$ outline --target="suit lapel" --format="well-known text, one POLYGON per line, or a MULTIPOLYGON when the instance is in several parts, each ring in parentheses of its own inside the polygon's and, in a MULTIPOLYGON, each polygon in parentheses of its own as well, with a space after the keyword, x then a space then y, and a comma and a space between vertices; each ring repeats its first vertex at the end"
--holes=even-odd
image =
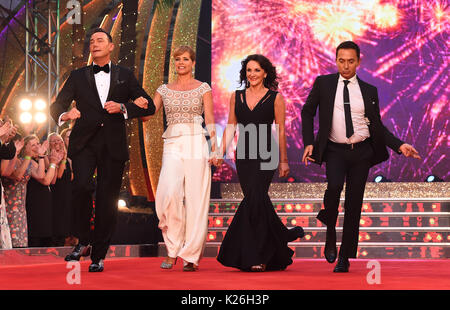
POLYGON ((111 63, 111 68, 110 81, 110 85, 107 98, 107 101, 111 100, 110 96, 111 97, 113 90, 117 84, 119 79, 119 67, 111 63))
POLYGON ((358 82, 361 92, 363 98, 365 111, 365 114, 366 116, 369 111, 372 111, 371 108, 370 104, 372 103, 372 99, 370 96, 370 91, 368 88, 366 83, 357 77, 358 82))
POLYGON ((332 80, 330 84, 329 106, 328 104, 329 110, 330 120, 332 119, 332 115, 333 115, 336 92, 338 84, 339 76, 339 72, 332 77, 332 80))

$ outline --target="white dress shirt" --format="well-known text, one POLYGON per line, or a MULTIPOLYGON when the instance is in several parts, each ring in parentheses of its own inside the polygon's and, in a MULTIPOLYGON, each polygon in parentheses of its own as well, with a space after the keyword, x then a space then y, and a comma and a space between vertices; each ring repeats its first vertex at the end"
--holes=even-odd
POLYGON ((354 134, 349 138, 346 137, 346 130, 343 94, 344 88, 344 79, 340 74, 335 97, 331 129, 330 131, 329 138, 332 142, 349 144, 361 142, 370 137, 368 126, 365 119, 365 109, 362 95, 356 75, 349 79, 350 83, 348 85, 351 113, 352 122, 354 130, 354 134))
MULTIPOLYGON (((95 74, 94 75, 96 86, 101 103, 103 108, 104 108, 107 98, 110 86, 111 76, 110 78, 111 72, 111 62, 108 63, 110 70, 108 73, 101 71, 95 74)), ((95 65, 95 63, 92 64, 95 65)))
MULTIPOLYGON (((107 73, 103 71, 101 71, 95 74, 94 75, 96 86, 101 103, 104 109, 105 105, 108 95, 110 86, 111 78, 111 62, 108 63, 110 69, 109 73, 107 73)), ((59 117, 58 122, 58 126, 62 126, 65 122, 66 121, 61 121, 61 117, 68 112, 63 112, 59 117)), ((128 117, 127 113, 124 113, 124 118, 128 120, 128 117)), ((91 64, 95 66, 95 63, 91 64)))

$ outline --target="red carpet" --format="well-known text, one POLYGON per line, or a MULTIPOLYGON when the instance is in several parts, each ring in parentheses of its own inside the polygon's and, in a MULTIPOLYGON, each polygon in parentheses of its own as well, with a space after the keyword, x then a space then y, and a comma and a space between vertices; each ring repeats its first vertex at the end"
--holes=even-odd
POLYGON ((93 290, 97 289, 110 290, 337 290, 378 290, 435 290, 450 289, 450 260, 378 260, 381 267, 381 284, 367 284, 367 274, 372 270, 366 267, 369 260, 352 260, 350 272, 346 274, 336 274, 332 272, 335 264, 328 264, 325 260, 297 259, 287 270, 280 272, 249 273, 223 267, 214 258, 206 258, 202 261, 198 272, 182 272, 182 264, 180 260, 173 270, 162 270, 158 267, 163 258, 158 257, 146 258, 122 258, 105 260, 105 271, 101 273, 88 273, 89 260, 81 262, 80 284, 69 285, 66 280, 68 270, 66 263, 51 255, 41 257, 23 256, 19 262, 17 257, 0 257, 0 289, 21 290, 70 290, 74 289, 93 290))

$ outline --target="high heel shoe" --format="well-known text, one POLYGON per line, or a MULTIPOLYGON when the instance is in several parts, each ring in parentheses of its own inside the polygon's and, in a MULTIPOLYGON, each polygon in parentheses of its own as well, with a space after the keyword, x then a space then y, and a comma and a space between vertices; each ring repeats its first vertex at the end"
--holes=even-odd
POLYGON ((194 271, 196 271, 198 267, 192 263, 188 263, 183 267, 183 271, 189 272, 194 271))
POLYGON ((175 264, 176 264, 177 260, 177 258, 166 257, 164 261, 161 263, 160 268, 163 269, 172 269, 175 264))
POLYGON ((253 266, 251 268, 252 273, 253 272, 264 272, 266 269, 266 265, 264 264, 261 264, 253 266))

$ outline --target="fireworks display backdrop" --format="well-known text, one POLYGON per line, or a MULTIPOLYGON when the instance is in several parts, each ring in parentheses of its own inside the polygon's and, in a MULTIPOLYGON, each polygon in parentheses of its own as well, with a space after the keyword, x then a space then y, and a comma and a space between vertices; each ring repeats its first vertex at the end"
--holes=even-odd
MULTIPOLYGON (((300 162, 304 147, 301 132, 301 110, 317 75, 336 72, 335 59, 335 48, 341 41, 354 40, 361 47, 361 65, 357 73, 360 78, 378 87, 382 120, 387 128, 398 137, 414 146, 422 156, 422 160, 407 159, 392 153, 389 160, 371 169, 369 182, 379 173, 394 181, 423 181, 428 174, 434 174, 447 181, 449 174, 448 136, 449 108, 449 50, 449 3, 445 0, 401 0, 395 1, 365 0, 304 1, 296 0, 213 0, 212 13, 212 81, 216 120, 223 128, 227 121, 229 97, 238 86, 240 63, 248 54, 260 53, 268 57, 277 68, 280 81, 279 90, 286 102, 286 127, 291 174, 297 182, 325 182, 324 166, 312 165, 306 167, 300 162)), ((213 180, 225 182, 236 181, 234 161, 228 160, 227 165, 216 171, 213 180)))

